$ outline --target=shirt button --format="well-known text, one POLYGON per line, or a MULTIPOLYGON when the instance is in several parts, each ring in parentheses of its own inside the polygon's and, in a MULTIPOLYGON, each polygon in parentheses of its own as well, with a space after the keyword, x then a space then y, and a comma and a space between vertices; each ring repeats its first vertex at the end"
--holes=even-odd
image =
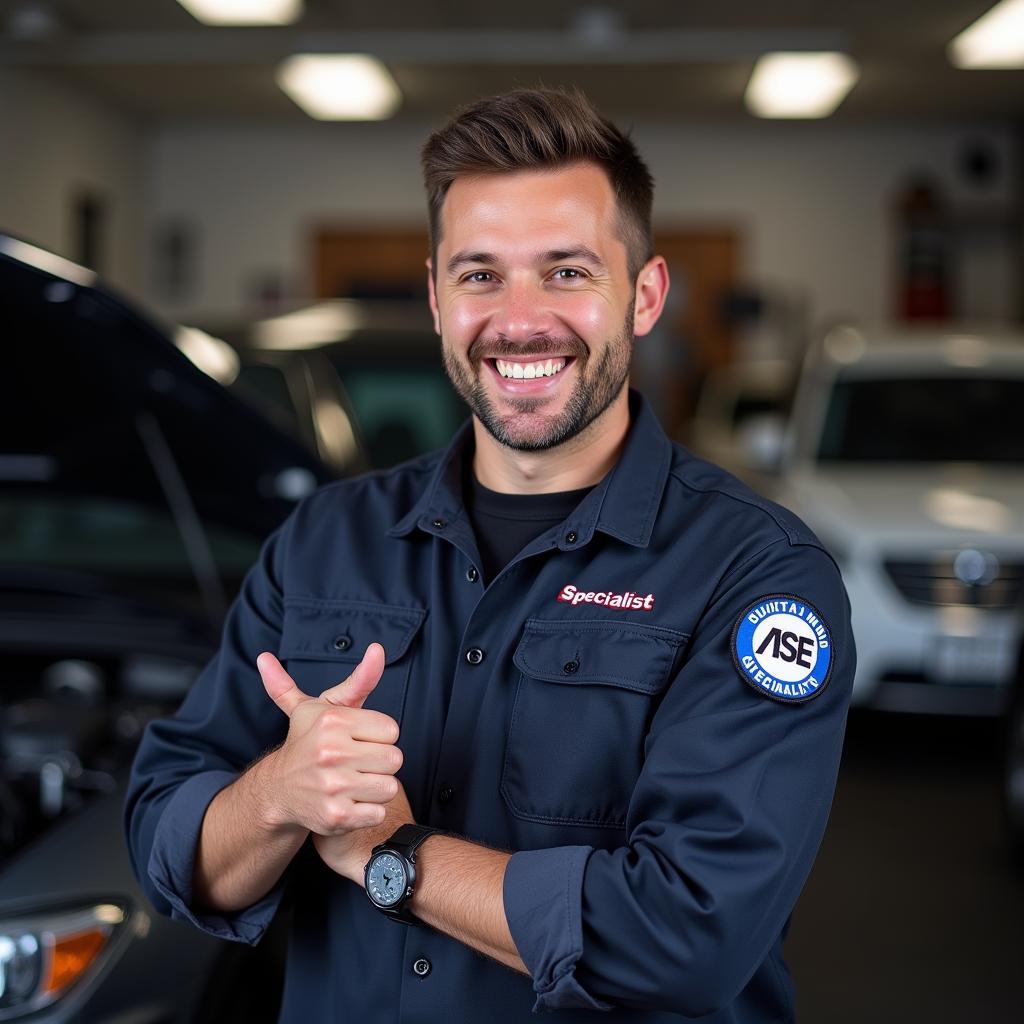
POLYGON ((433 526, 438 529, 442 529, 447 526, 447 521, 439 518, 432 521, 433 526))
POLYGON ((578 660, 573 659, 564 664, 563 671, 566 674, 573 674, 578 671, 580 664, 578 660))
POLYGON ((451 786, 444 784, 440 790, 438 796, 438 800, 441 805, 446 805, 451 802, 454 792, 451 786))
POLYGON ((472 648, 467 651, 465 656, 468 663, 472 665, 478 665, 484 660, 484 652, 478 648, 472 648))
POLYGON ((415 974, 422 978, 427 976, 430 972, 432 968, 431 962, 425 958, 418 958, 413 962, 412 969, 415 974))
POLYGON ((466 578, 470 583, 476 582, 479 576, 478 571, 475 566, 470 566, 466 573, 466 578))
POLYGON ((570 544, 574 544, 577 539, 577 533, 574 531, 570 531, 566 534, 565 539, 566 543, 570 544))
POLYGON ((351 646, 351 638, 347 635, 340 635, 334 638, 333 645, 336 650, 343 651, 348 650, 351 646))

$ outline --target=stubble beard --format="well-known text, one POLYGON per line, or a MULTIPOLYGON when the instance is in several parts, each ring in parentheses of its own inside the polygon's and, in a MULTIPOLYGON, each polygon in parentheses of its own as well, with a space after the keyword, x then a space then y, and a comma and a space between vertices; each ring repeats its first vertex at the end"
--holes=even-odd
POLYGON ((596 365, 588 370, 589 350, 578 336, 537 338, 525 345, 515 346, 508 343, 473 341, 465 362, 442 340, 442 352, 445 369, 457 393, 496 441, 513 450, 527 452, 543 451, 559 446, 582 432, 602 414, 620 394, 628 377, 634 340, 632 328, 632 306, 630 302, 621 332, 609 342, 596 365), (539 412, 548 399, 541 397, 507 398, 504 403, 515 411, 503 415, 498 413, 488 395, 481 376, 488 370, 482 365, 485 358, 541 355, 553 351, 563 352, 575 357, 576 379, 572 391, 560 412, 548 415, 539 412))

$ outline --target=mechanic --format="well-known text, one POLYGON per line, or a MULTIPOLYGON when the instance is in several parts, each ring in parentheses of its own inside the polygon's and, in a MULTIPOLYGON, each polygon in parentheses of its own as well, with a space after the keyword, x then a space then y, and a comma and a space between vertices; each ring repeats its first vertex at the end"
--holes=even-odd
POLYGON ((447 449, 390 470, 330 484, 303 501, 265 544, 227 618, 221 646, 174 717, 149 725, 135 761, 125 819, 135 873, 156 908, 216 936, 256 944, 285 898, 292 911, 281 1021, 521 1022, 538 1010, 581 1023, 612 1007, 621 1022, 760 1022, 793 1020, 793 990, 781 949, 789 917, 816 855, 833 796, 855 663, 847 599, 835 564, 800 520, 669 441, 643 399, 627 385, 632 344, 656 325, 670 284, 665 263, 651 245, 652 178, 631 141, 576 92, 519 90, 465 107, 422 148, 430 217, 429 302, 448 374, 473 414, 447 449))

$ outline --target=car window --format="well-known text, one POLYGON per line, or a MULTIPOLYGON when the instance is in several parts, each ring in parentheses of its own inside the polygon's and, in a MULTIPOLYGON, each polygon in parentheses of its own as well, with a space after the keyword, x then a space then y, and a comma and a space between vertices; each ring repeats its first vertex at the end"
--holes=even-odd
POLYGON ((833 387, 818 453, 819 461, 955 461, 1017 463, 1024 461, 1024 434, 1019 425, 1020 410, 1024 407, 1024 379, 1002 379, 979 377, 948 377, 880 379, 839 378, 833 387))
POLYGON ((453 395, 451 385, 442 373, 428 370, 399 371, 356 368, 342 371, 343 382, 359 423, 372 465, 378 468, 387 467, 447 444, 464 417, 464 411, 453 395))

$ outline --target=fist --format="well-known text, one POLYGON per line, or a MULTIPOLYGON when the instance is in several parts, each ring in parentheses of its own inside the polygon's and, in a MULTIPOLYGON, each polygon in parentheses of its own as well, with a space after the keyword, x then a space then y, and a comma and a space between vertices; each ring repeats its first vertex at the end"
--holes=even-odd
POLYGON ((267 694, 290 720, 285 742, 260 762, 266 818, 273 827, 297 826, 319 835, 329 836, 384 823, 385 805, 399 793, 400 785, 395 775, 403 763, 402 753, 398 746, 399 726, 390 716, 361 707, 380 679, 384 668, 384 649, 378 644, 370 644, 358 666, 346 680, 316 696, 304 694, 274 655, 264 651, 256 660, 267 694))
POLYGON ((386 816, 382 824, 329 836, 313 835, 313 845, 322 860, 336 873, 358 884, 362 884, 364 868, 375 846, 388 840, 400 826, 415 822, 407 796, 403 787, 399 783, 399 790, 395 798, 385 805, 386 816))

